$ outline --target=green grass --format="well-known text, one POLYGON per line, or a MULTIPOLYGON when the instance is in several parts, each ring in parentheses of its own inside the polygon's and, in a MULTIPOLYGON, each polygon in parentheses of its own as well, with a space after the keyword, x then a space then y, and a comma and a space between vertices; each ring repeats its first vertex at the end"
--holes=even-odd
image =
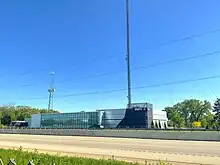
POLYGON ((95 159, 85 158, 72 157, 55 155, 41 154, 37 152, 38 151, 32 152, 22 151, 21 149, 17 150, 12 150, 0 149, 0 159, 2 159, 5 165, 6 164, 9 162, 10 158, 14 159, 17 164, 18 165, 28 165, 29 160, 33 160, 34 164, 37 165, 49 165, 55 163, 55 165, 138 165, 136 164, 113 160, 99 160, 95 159))
MULTIPOLYGON (((36 150, 33 152, 23 151, 22 148, 21 148, 17 150, 11 149, 12 150, 2 149, 0 147, 0 165, 2 165, 1 160, 3 161, 4 165, 7 165, 10 161, 10 159, 13 159, 16 163, 18 165, 28 165, 29 161, 31 161, 36 165, 140 165, 136 163, 132 163, 121 161, 113 160, 101 160, 89 158, 76 157, 64 156, 60 156, 59 154, 55 155, 52 155, 40 153, 36 150)), ((145 161, 144 165, 172 165, 172 164, 162 161, 145 161)))

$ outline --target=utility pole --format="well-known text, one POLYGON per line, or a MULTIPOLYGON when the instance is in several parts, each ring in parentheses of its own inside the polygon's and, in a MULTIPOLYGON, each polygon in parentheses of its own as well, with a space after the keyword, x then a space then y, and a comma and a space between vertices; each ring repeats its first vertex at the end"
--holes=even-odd
POLYGON ((128 102, 128 108, 131 108, 131 82, 130 67, 130 33, 129 35, 130 31, 130 29, 129 25, 130 27, 129 18, 129 0, 126 0, 126 19, 127 35, 127 53, 126 57, 127 63, 127 77, 128 81, 127 79, 128 83, 128 96, 127 94, 128 102))
POLYGON ((48 91, 49 92, 48 105, 48 111, 51 110, 53 110, 53 99, 55 90, 54 85, 54 74, 56 73, 52 72, 50 74, 51 78, 50 76, 50 82, 51 80, 50 85, 48 91))

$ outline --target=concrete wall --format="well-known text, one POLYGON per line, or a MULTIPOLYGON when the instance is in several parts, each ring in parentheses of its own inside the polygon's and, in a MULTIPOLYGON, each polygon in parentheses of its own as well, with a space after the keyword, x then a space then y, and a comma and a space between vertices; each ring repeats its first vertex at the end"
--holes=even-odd
POLYGON ((0 133, 5 134, 26 134, 47 135, 53 135, 74 136, 86 136, 107 137, 115 137, 132 138, 153 139, 157 139, 178 140, 187 140, 206 141, 220 141, 220 132, 214 131, 201 132, 197 131, 193 132, 183 131, 184 132, 170 131, 158 131, 130 130, 87 130, 67 129, 0 129, 0 133))

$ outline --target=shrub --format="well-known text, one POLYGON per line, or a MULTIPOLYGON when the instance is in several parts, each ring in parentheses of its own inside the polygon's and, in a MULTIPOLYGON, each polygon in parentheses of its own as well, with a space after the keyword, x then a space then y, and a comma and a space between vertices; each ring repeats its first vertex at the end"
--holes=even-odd
POLYGON ((201 122, 197 121, 194 121, 192 124, 193 128, 200 128, 201 126, 201 122))

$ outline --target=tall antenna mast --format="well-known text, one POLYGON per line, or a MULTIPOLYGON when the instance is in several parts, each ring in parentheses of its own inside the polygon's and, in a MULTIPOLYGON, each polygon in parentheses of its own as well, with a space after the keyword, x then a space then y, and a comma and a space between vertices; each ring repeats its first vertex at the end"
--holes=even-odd
POLYGON ((131 108, 131 82, 130 67, 130 33, 129 35, 130 31, 130 29, 129 25, 130 27, 129 18, 129 0, 126 0, 126 19, 127 35, 127 53, 126 57, 127 63, 127 77, 128 81, 127 79, 128 83, 128 96, 127 94, 128 102, 128 108, 131 108))
POLYGON ((53 110, 53 99, 55 90, 54 85, 54 75, 55 73, 54 72, 50 72, 50 83, 48 91, 49 92, 49 96, 48 100, 49 98, 48 103, 48 111, 51 110, 53 110))

